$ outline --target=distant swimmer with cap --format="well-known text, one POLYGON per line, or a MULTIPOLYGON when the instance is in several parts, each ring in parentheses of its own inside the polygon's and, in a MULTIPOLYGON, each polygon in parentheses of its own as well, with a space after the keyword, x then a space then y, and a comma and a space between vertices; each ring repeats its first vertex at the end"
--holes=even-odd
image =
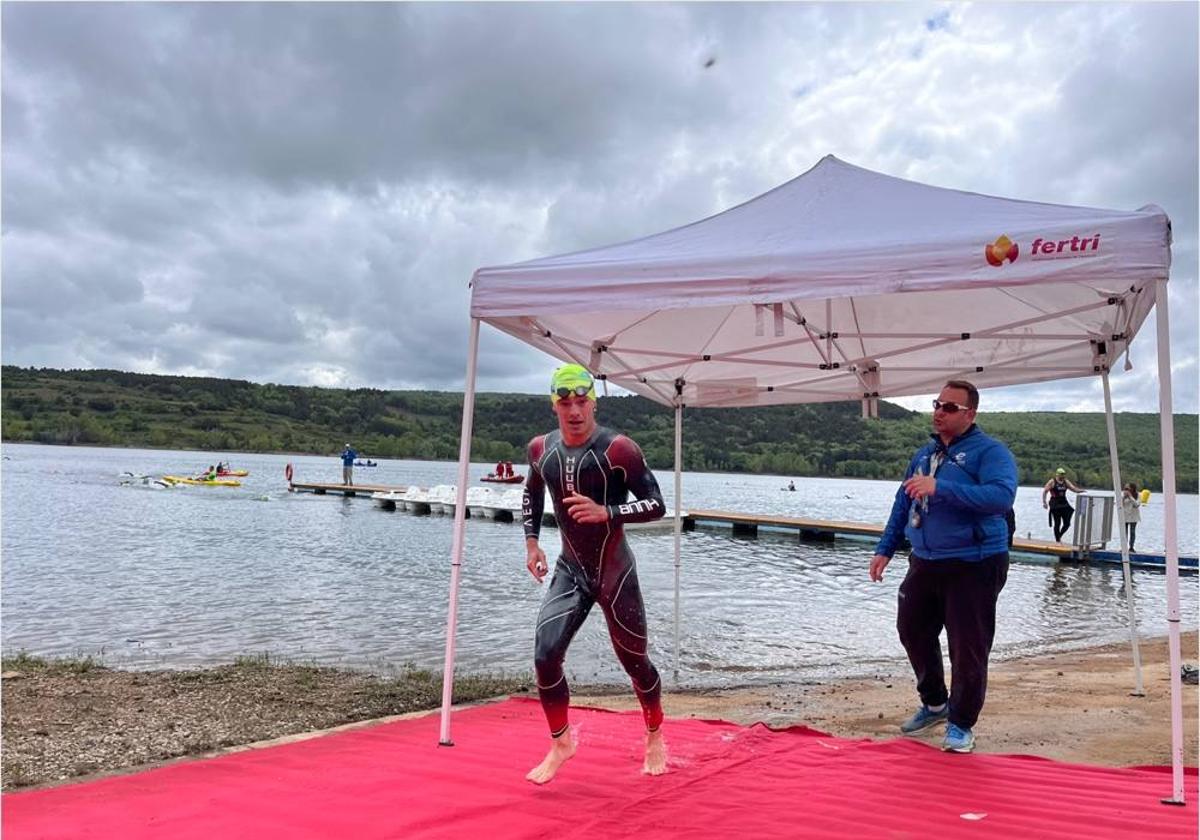
POLYGON ((663 737, 659 674, 648 657, 646 619, 633 556, 625 538, 623 525, 660 519, 665 511, 660 489, 639 448, 630 438, 597 425, 595 383, 591 374, 578 364, 560 366, 551 377, 551 403, 560 428, 532 440, 528 447, 529 472, 522 501, 528 570, 540 584, 548 571, 546 556, 538 543, 546 489, 550 494, 563 545, 538 617, 535 635, 535 667, 539 694, 553 742, 544 760, 526 775, 536 784, 548 783, 576 750, 568 719, 570 693, 563 667, 567 649, 596 602, 604 612, 615 653, 629 676, 642 708, 647 731, 643 773, 656 776, 666 772, 666 752, 663 737))

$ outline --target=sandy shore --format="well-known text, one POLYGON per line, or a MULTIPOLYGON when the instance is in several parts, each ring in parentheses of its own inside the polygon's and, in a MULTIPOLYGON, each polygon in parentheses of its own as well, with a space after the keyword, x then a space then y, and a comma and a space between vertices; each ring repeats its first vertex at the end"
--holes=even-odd
MULTIPOLYGON (((1171 764, 1170 696, 1167 640, 1164 636, 1140 643, 1145 697, 1131 696, 1135 683, 1131 646, 1127 643, 992 663, 986 706, 975 729, 978 752, 1031 754, 1066 761, 1113 766, 1171 764)), ((897 671, 890 677, 841 681, 827 686, 780 686, 719 691, 665 694, 664 706, 668 716, 723 719, 744 724, 762 721, 774 726, 801 724, 842 737, 884 739, 900 736, 896 726, 916 708, 915 682, 910 671, 897 671)), ((1185 764, 1197 766, 1198 686, 1183 684, 1185 764)), ((579 702, 615 709, 637 708, 631 696, 579 697, 579 702)), ((1183 662, 1196 664, 1198 634, 1193 631, 1182 635, 1183 662)), ((938 745, 944 728, 939 725, 915 737, 938 745)))
MULTIPOLYGON (((422 670, 391 679, 332 669, 250 662, 199 671, 130 672, 74 663, 11 664, 3 675, 3 787, 9 789, 140 769, 183 756, 199 755, 437 707, 440 701, 440 677, 422 670)), ((1166 638, 1146 640, 1141 645, 1145 697, 1133 697, 1134 677, 1128 643, 994 663, 986 705, 976 730, 979 752, 1032 754, 1060 760, 1114 766, 1170 764, 1169 688, 1166 638)), ((786 684, 726 690, 665 691, 664 704, 668 717, 694 717, 783 726, 801 724, 842 737, 898 738, 897 724, 917 706, 911 673, 899 665, 893 675, 815 685, 786 684)), ((511 693, 528 694, 532 687, 523 678, 460 678, 455 700, 470 701, 511 693)), ((637 708, 631 691, 577 686, 574 703, 616 709, 637 708)), ((1197 686, 1184 684, 1185 763, 1197 765, 1197 686)), ((1183 635, 1183 662, 1197 662, 1197 632, 1183 635)), ((941 738, 941 726, 917 736, 935 745, 941 738)))

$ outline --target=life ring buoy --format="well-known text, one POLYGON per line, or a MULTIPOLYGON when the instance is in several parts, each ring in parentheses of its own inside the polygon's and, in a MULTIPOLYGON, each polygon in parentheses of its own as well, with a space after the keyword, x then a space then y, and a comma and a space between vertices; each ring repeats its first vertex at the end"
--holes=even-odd
POLYGON ((285 468, 285 476, 289 484, 293 483, 292 482, 293 476, 293 467, 291 463, 288 463, 285 468))
POLYGON ((1139 500, 1140 504, 1146 504, 1150 502, 1151 495, 1151 491, 1147 489, 1143 489, 1139 495, 1139 500))

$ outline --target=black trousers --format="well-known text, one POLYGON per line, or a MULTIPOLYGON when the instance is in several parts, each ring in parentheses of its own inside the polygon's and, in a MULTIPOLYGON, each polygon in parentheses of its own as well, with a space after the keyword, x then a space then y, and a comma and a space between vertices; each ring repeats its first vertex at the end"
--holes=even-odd
POLYGON ((1136 538, 1137 522, 1126 522, 1127 534, 1128 551, 1132 552, 1134 551, 1134 546, 1136 538))
POLYGON ((986 693, 989 657, 994 637, 996 603, 1007 579, 1009 555, 1005 552, 974 561, 950 560, 930 561, 911 554, 908 572, 899 589, 898 600, 897 630, 917 679, 917 688, 922 702, 929 706, 938 706, 949 701, 949 721, 968 730, 975 725, 984 703, 986 693), (952 675, 952 690, 947 694, 939 635, 944 627, 947 634, 952 675))

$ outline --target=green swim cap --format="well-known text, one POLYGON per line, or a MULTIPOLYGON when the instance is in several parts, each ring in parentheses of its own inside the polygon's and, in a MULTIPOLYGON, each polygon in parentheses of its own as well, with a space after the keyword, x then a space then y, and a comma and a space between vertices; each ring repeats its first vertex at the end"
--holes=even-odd
POLYGON ((1060 467, 1056 469, 1056 474, 1066 474, 1066 470, 1065 469, 1060 467))
POLYGON ((567 364, 561 366, 554 371, 551 382, 551 402, 556 403, 561 398, 575 394, 581 396, 586 396, 593 401, 597 400, 594 378, 590 372, 582 366, 577 364, 567 364))

